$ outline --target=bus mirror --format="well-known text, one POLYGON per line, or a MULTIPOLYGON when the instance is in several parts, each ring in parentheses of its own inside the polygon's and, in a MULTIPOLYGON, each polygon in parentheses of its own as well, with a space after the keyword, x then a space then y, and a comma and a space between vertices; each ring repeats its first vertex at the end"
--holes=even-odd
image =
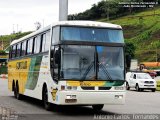
POLYGON ((60 51, 58 49, 55 53, 55 64, 60 64, 60 51))
POLYGON ((55 59, 51 58, 51 62, 55 61, 53 60, 55 59))

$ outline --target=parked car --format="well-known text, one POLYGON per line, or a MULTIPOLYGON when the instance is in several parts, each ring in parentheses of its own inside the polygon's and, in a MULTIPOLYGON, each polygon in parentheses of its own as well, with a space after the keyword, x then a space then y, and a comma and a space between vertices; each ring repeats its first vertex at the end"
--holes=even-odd
POLYGON ((131 89, 129 88, 134 88, 138 91, 142 91, 146 89, 151 90, 153 92, 155 92, 156 88, 156 81, 153 79, 152 78, 148 73, 138 72, 128 72, 126 75, 126 89, 129 90, 131 89))
POLYGON ((150 76, 154 79, 157 75, 157 73, 153 71, 152 72, 148 72, 150 76))

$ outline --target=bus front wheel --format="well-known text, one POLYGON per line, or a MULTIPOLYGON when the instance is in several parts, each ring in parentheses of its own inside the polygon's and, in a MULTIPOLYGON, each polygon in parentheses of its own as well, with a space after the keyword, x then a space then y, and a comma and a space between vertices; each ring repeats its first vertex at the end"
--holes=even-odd
POLYGON ((102 110, 104 106, 104 104, 100 104, 102 105, 92 105, 93 110, 98 111, 102 110))
POLYGON ((51 108, 51 103, 48 102, 48 91, 46 85, 43 89, 43 98, 44 108, 49 111, 51 108))

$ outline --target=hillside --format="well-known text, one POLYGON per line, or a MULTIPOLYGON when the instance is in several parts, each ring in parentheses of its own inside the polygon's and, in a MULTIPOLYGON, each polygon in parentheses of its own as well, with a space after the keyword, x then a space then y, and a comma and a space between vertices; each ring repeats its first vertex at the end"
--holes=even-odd
MULTIPOLYGON (((134 44, 136 48, 135 57, 136 58, 140 61, 138 62, 147 61, 156 61, 156 58, 159 62, 160 60, 160 6, 159 8, 147 10, 143 12, 141 12, 127 16, 119 18, 118 19, 109 21, 111 23, 118 24, 122 26, 124 31, 125 42, 134 44)), ((107 19, 100 19, 97 21, 108 22, 107 19)))
POLYGON ((9 35, 6 35, 0 36, 0 51, 2 48, 2 41, 3 43, 3 49, 5 49, 9 46, 10 42, 11 42, 16 39, 18 39, 32 32, 25 32, 23 33, 17 33, 9 35))

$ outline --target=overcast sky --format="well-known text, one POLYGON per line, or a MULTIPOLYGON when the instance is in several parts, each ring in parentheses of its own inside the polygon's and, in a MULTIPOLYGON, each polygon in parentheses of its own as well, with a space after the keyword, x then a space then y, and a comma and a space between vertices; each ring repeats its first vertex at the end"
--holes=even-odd
MULTIPOLYGON (((38 21, 39 22, 43 25, 46 26, 54 22, 54 21, 58 21, 59 15, 58 17, 59 9, 59 0, 0 0, 0 35, 9 34, 13 32, 13 28, 16 31, 31 31, 35 30, 35 25, 34 23, 38 21)), ((69 2, 69 14, 77 13, 85 11, 85 10, 90 8, 93 4, 98 2, 102 0, 68 0, 69 2)))

